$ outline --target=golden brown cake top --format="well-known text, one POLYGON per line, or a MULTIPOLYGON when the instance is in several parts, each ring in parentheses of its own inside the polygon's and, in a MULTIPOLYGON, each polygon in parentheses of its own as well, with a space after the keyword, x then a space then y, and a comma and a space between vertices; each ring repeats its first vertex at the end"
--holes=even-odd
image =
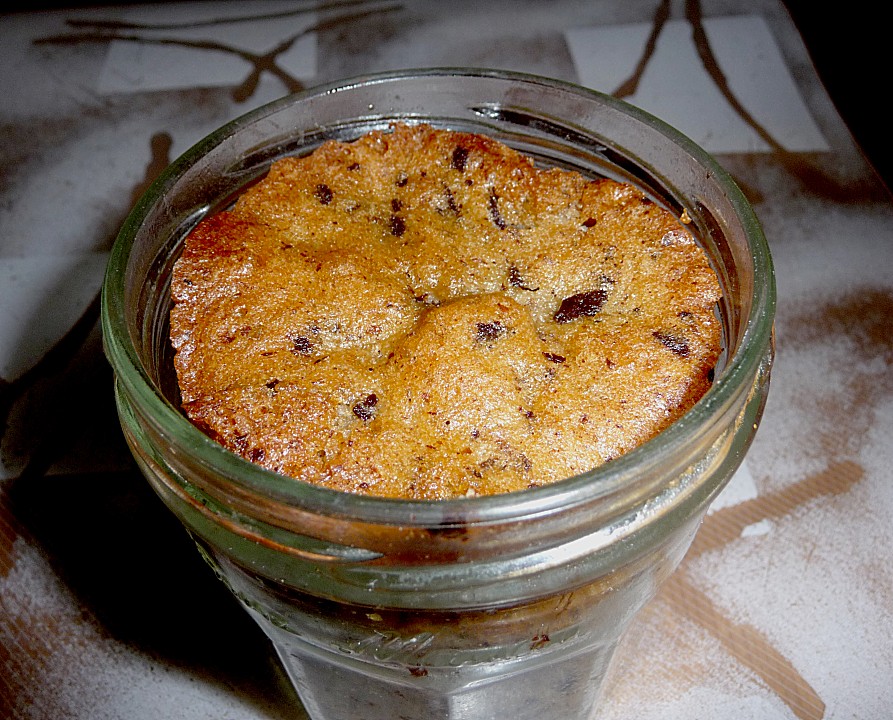
POLYGON ((399 123, 388 132, 373 132, 351 143, 327 142, 311 155, 276 161, 263 181, 247 190, 231 210, 207 218, 189 236, 174 271, 171 334, 184 411, 199 428, 245 458, 292 477, 351 492, 424 499, 505 492, 553 482, 586 471, 629 451, 665 428, 704 395, 720 349, 720 325, 714 310, 721 291, 704 253, 679 221, 632 186, 609 180, 590 181, 571 171, 536 168, 531 159, 487 137, 399 123))

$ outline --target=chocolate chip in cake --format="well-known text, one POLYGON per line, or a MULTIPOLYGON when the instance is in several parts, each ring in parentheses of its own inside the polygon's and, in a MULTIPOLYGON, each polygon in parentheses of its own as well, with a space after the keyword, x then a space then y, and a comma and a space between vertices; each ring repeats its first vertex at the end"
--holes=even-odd
POLYGON ((292 352, 297 355, 310 355, 312 352, 313 346, 310 340, 306 336, 297 335, 292 338, 292 352))
POLYGON ((376 395, 372 393, 362 400, 353 406, 352 411, 355 416, 364 421, 369 421, 374 417, 378 399, 376 395))
POLYGON ((576 294, 564 299, 553 317, 554 322, 561 324, 570 322, 581 317, 590 317, 596 315, 601 309, 607 298, 607 292, 601 288, 576 294))
POLYGON ((457 146, 454 150, 451 157, 451 167, 456 170, 463 172, 466 167, 468 155, 468 150, 461 146, 457 146))
POLYGON ((405 221, 398 215, 391 215, 389 222, 390 231, 393 236, 400 237, 403 235, 406 229, 405 221))
POLYGON ((454 194, 448 186, 444 186, 444 195, 446 199, 447 209, 457 216, 460 215, 461 208, 459 204, 456 202, 454 194))
POLYGON ((538 291, 539 287, 533 287, 526 285, 522 276, 518 268, 512 265, 509 269, 509 285, 521 289, 533 292, 538 291))
POLYGON ((319 183, 315 189, 314 194, 321 204, 328 205, 333 200, 333 193, 329 186, 323 183, 319 183))
POLYGON ((475 339, 480 342, 491 342, 503 336, 507 331, 506 325, 499 321, 491 322, 479 322, 476 324, 475 339))
POLYGON ((499 197, 495 192, 490 192, 488 210, 490 220, 498 229, 506 229, 506 223, 500 212, 498 205, 499 197))
POLYGON ((688 344, 683 338, 673 334, 655 330, 652 334, 658 341, 676 355, 683 358, 687 358, 691 352, 688 344))

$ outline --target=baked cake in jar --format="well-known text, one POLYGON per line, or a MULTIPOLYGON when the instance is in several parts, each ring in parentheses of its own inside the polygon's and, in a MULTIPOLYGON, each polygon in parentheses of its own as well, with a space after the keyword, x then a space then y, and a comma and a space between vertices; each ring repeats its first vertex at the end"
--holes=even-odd
POLYGON ((231 208, 204 219, 186 238, 172 281, 171 337, 183 411, 198 428, 244 458, 290 477, 343 491, 409 499, 439 499, 515 491, 558 481, 607 463, 655 436, 692 407, 708 389, 721 348, 720 286, 705 254, 683 222, 631 185, 536 165, 532 159, 485 135, 400 123, 350 142, 328 141, 308 156, 278 159, 263 180, 246 190, 231 208))

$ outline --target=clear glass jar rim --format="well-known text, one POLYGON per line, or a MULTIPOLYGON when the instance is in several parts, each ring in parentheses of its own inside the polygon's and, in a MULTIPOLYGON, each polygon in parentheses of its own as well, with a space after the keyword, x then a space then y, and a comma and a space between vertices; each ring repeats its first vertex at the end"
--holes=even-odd
POLYGON ((613 97, 563 81, 522 73, 474 68, 431 68, 370 74, 322 85, 279 99, 236 118, 204 138, 173 162, 140 198, 123 225, 111 253, 102 292, 102 326, 105 350, 119 383, 172 442, 188 448, 194 459, 220 476, 277 502, 336 517, 347 517, 388 524, 420 527, 436 525, 446 517, 460 516, 482 522, 533 516, 582 504, 613 493, 636 479, 643 461, 654 467, 692 439, 704 425, 724 415, 740 394, 749 390, 771 347, 776 297, 773 267, 769 248, 756 216, 740 189, 713 157, 679 131, 641 109, 613 97), (748 239, 754 270, 752 303, 739 344, 709 391, 689 412, 647 443, 603 466, 553 484, 508 494, 434 501, 413 501, 350 494, 294 480, 263 468, 228 451, 196 428, 163 394, 147 372, 129 330, 125 302, 127 269, 130 252, 147 213, 198 159, 244 127, 307 98, 345 92, 377 84, 424 78, 482 78, 542 86, 607 106, 657 131, 690 155, 709 172, 730 203, 748 239))

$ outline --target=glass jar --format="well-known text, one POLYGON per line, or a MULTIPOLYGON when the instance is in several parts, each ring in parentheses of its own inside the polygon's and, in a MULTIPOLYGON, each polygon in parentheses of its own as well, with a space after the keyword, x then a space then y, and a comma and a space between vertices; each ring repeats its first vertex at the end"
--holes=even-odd
POLYGON ((435 69, 368 76, 286 97, 235 120, 197 144, 169 167, 136 205, 114 246, 104 286, 102 320, 106 352, 115 373, 115 391, 123 430, 140 467, 158 494, 189 530, 204 557, 270 638, 313 720, 417 720, 508 717, 517 720, 589 717, 612 653, 628 623, 683 557, 707 508, 738 467, 756 431, 768 390, 775 294, 771 257, 755 216, 735 184, 710 156, 664 123, 613 98, 558 81, 504 72, 456 69, 435 69), (426 502, 351 495, 289 479, 241 459, 202 434, 181 414, 168 337, 171 271, 184 237, 202 217, 222 209, 281 156, 309 153, 327 139, 349 140, 398 120, 488 134, 548 165, 631 182, 679 217, 684 213, 720 277, 725 348, 711 389, 689 412, 650 442, 600 468, 549 486, 500 495, 426 502))

